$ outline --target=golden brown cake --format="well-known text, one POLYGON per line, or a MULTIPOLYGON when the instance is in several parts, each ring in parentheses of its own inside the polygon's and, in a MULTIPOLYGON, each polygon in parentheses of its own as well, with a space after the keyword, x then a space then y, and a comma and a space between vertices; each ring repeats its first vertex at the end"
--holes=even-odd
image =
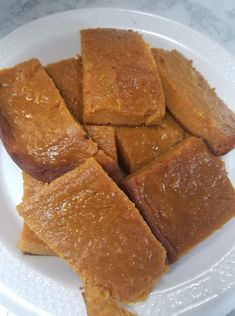
POLYGON ((235 147, 235 115, 216 94, 215 89, 211 88, 208 83, 198 71, 192 67, 192 61, 188 60, 181 54, 175 50, 171 51, 167 51, 162 49, 153 49, 152 51, 156 61, 163 84, 168 109, 184 127, 194 135, 201 137, 206 141, 214 153, 218 155, 223 155, 235 147))
POLYGON ((160 240, 167 250, 169 258, 171 262, 175 260, 225 224, 230 219, 235 215, 235 192, 227 175, 222 161, 211 153, 201 139, 190 137, 185 140, 164 154, 148 165, 123 180, 123 186, 137 206, 156 237, 160 240))
POLYGON ((131 173, 144 166, 150 162, 176 144, 183 140, 185 135, 185 131, 181 127, 168 112, 164 119, 160 125, 156 127, 148 127, 144 126, 138 127, 122 127, 116 128, 116 134, 118 150, 120 156, 120 160, 123 165, 126 172, 131 173))
POLYGON ((83 164, 50 183, 32 197, 18 206, 19 212, 31 229, 79 274, 85 282, 95 286, 101 286, 107 290, 114 299, 130 302, 138 300, 147 295, 156 281, 166 269, 165 260, 165 250, 154 236, 134 205, 108 176, 94 159, 90 158, 83 164))
POLYGON ((76 56, 78 57, 59 61, 48 65, 45 68, 47 72, 54 82, 56 86, 60 92, 68 108, 73 116, 80 122, 82 122, 83 105, 82 92, 82 65, 81 56, 76 56))
MULTIPOLYGON (((24 253, 38 255, 55 255, 55 254, 44 242, 40 240, 30 228, 24 223, 20 240, 18 244, 19 249, 24 253)), ((44 183, 40 182, 23 172, 22 174, 23 178, 24 188, 23 200, 24 202, 43 187, 44 183)))
POLYGON ((84 122, 94 124, 105 125, 109 124, 134 126, 143 124, 148 125, 155 125, 164 117, 165 111, 165 100, 161 83, 156 65, 149 47, 144 41, 141 35, 136 32, 125 30, 99 28, 95 29, 81 30, 81 38, 83 69, 83 91, 84 109, 83 118, 84 122))
MULTIPOLYGON (((56 255, 44 242, 40 240, 34 232, 29 228, 27 224, 24 223, 20 240, 18 244, 19 249, 24 253, 28 254, 41 255, 56 255)), ((95 158, 101 165, 105 165, 107 170, 109 171, 115 181, 118 182, 124 177, 120 170, 116 168, 117 166, 116 162, 110 157, 106 155, 103 151, 99 150, 95 156, 95 158)), ((23 201, 25 201, 31 197, 39 190, 43 187, 43 183, 35 179, 23 172, 24 190, 23 201)))
POLYGON ((98 150, 96 145, 87 135, 81 126, 75 122, 65 105, 63 100, 54 84, 40 63, 37 59, 33 59, 20 64, 12 68, 6 69, 0 71, 0 130, 2 140, 8 152, 14 161, 18 164, 21 169, 35 178, 44 182, 48 182, 85 161, 89 157, 94 155, 98 150))
POLYGON ((115 132, 115 128, 111 126, 88 125, 87 126, 86 124, 85 129, 90 136, 93 140, 93 141, 97 143, 98 147, 102 149, 105 153, 117 161, 117 152, 116 147, 115 132))
POLYGON ((84 299, 86 306, 88 314, 88 316, 135 316, 134 314, 130 312, 125 309, 116 301, 111 298, 109 293, 104 289, 101 288, 97 286, 91 286, 86 284, 84 288, 85 292, 83 294, 84 299))
MULTIPOLYGON (((33 59, 20 64, 12 68, 6 69, 0 71, 0 135, 7 151, 21 169, 35 178, 43 182, 49 182, 59 176, 81 164, 88 158, 97 154, 98 150, 97 146, 88 136, 81 125, 73 119, 55 85, 37 59, 33 59)), ((116 161, 113 161, 110 171, 110 162, 108 166, 102 163, 102 167, 112 176, 111 171, 118 172, 119 168, 116 161)))

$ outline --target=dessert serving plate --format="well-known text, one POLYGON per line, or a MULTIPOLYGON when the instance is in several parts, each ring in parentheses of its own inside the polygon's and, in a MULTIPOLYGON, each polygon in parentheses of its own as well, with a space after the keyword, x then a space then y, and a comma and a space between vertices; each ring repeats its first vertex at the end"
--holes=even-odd
MULTIPOLYGON (((218 94, 231 109, 235 112, 235 62, 228 52, 211 40, 200 34, 182 25, 160 17, 146 13, 117 9, 89 9, 68 11, 42 18, 24 26, 11 33, 0 41, 0 68, 9 67, 33 57, 37 57, 44 64, 73 56, 80 52, 80 45, 79 30, 85 28, 104 27, 121 28, 138 30, 152 47, 159 47, 167 49, 177 49, 193 61, 196 67, 216 90, 218 94)), ((5 151, 1 144, 0 146, 0 304, 18 315, 27 316, 31 315, 82 316, 86 315, 86 310, 80 290, 82 283, 79 278, 67 265, 57 258, 23 255, 16 247, 21 232, 22 222, 17 213, 16 206, 21 200, 22 194, 22 179, 20 169, 14 164, 5 151)), ((224 315, 235 308, 235 218, 175 263, 155 287, 146 301, 129 306, 131 310, 141 316, 196 315, 224 315)), ((235 187, 235 149, 222 158, 225 162, 229 177, 235 187)))

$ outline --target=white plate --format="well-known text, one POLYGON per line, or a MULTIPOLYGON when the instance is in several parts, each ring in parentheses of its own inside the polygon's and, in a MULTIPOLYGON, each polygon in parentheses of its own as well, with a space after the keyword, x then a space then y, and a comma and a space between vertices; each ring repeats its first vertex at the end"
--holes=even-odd
MULTIPOLYGON (((152 46, 170 49, 175 48, 194 60, 196 67, 202 72, 212 85, 216 87, 218 93, 234 111, 235 89, 235 64, 233 59, 225 50, 209 39, 181 25, 154 15, 138 12, 114 9, 90 9, 86 10, 69 11, 40 19, 18 29, 0 41, 0 67, 12 66, 16 63, 32 57, 39 57, 43 64, 72 56, 80 51, 79 34, 79 29, 93 27, 110 27, 134 29, 140 31, 144 37, 152 46)), ((56 258, 24 256, 17 250, 16 243, 19 238, 22 224, 15 210, 15 205, 21 200, 22 188, 21 171, 15 166, 1 146, 0 151, 0 289, 0 302, 19 315, 46 315, 67 316, 74 315, 81 316, 86 315, 85 307, 79 290, 80 280, 63 262, 56 258)), ((169 273, 165 275, 157 285, 146 302, 138 304, 133 307, 140 315, 206 315, 224 315, 235 307, 235 242, 234 238, 235 224, 234 220, 226 224, 223 228, 197 247, 171 267, 169 273)), ((226 164, 230 177, 235 185, 235 151, 225 157, 226 164)))

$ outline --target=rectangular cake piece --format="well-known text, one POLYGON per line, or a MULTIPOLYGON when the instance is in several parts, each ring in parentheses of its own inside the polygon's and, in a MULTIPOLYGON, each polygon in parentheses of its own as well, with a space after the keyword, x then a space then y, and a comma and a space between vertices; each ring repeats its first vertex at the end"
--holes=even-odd
POLYGON ((125 171, 129 174, 144 166, 184 139, 185 135, 185 131, 184 130, 171 115, 167 113, 167 114, 160 125, 155 127, 148 127, 144 126, 138 127, 117 127, 116 130, 117 145, 120 158, 120 163, 123 164, 125 171))
POLYGON ((143 216, 155 235, 160 240, 167 250, 168 256, 171 262, 175 261, 178 257, 184 254, 191 248, 200 242, 222 226, 235 215, 235 192, 227 175, 224 167, 224 163, 210 152, 204 142, 200 139, 193 137, 189 137, 169 151, 161 156, 151 163, 123 180, 123 187, 140 210, 143 216))
MULTIPOLYGON (((53 251, 30 229, 26 223, 24 223, 20 239, 18 243, 18 247, 22 252, 26 254, 39 255, 55 255, 54 251, 53 251)), ((31 197, 38 191, 43 187, 44 183, 39 181, 35 179, 23 172, 22 174, 23 178, 23 186, 24 190, 23 199, 24 202, 31 197)), ((101 165, 105 165, 109 170, 112 175, 114 180, 118 182, 122 179, 123 175, 119 170, 120 169, 116 170, 116 165, 113 164, 113 159, 106 155, 103 151, 99 150, 95 156, 95 158, 101 165)))
POLYGON ((235 144, 235 115, 216 94, 215 89, 211 88, 207 81, 204 78, 192 65, 192 61, 188 60, 181 54, 175 50, 171 51, 167 51, 162 49, 153 49, 152 51, 157 64, 162 81, 166 98, 167 106, 169 110, 182 125, 192 134, 203 138, 208 144, 212 150, 217 155, 221 155, 225 154, 234 148, 235 144))
POLYGON ((143 124, 148 125, 155 125, 164 117, 165 111, 165 100, 161 83, 156 65, 149 46, 144 41, 141 35, 134 31, 128 30, 98 28, 96 29, 81 30, 81 38, 83 69, 83 89, 84 111, 83 116, 84 122, 94 124, 105 125, 109 124, 134 126, 143 124))
MULTIPOLYGON (((0 70, 0 135, 4 145, 9 154, 22 170, 29 174, 33 177, 43 182, 49 182, 59 176, 81 164, 88 158, 97 154, 98 150, 97 146, 90 138, 79 123, 75 121, 65 105, 64 101, 56 87, 40 63, 36 58, 7 69, 0 70)), ((111 173, 109 169, 111 163, 107 166, 100 161, 104 169, 112 176, 112 171, 118 172, 119 168, 116 161, 113 160, 111 173)))
POLYGON ((118 300, 130 302, 138 300, 148 293, 156 281, 166 269, 165 260, 165 250, 154 236, 134 205, 127 197, 107 175, 100 166, 93 158, 89 158, 86 162, 75 169, 56 179, 18 207, 19 212, 31 229, 77 272, 78 272, 84 281, 94 286, 99 285, 106 289, 112 297, 118 300))
MULTIPOLYGON (((18 247, 22 252, 26 254, 41 255, 55 255, 54 251, 53 251, 41 240, 38 237, 28 226, 25 222, 22 231, 20 240, 18 243, 18 247)), ((122 179, 123 175, 119 169, 115 169, 117 164, 114 164, 114 160, 110 157, 106 155, 103 151, 99 150, 95 156, 95 158, 101 165, 105 165, 106 167, 112 175, 113 179, 118 182, 122 179)), ((24 189, 23 200, 24 202, 31 197, 38 191, 43 187, 44 183, 37 180, 23 172, 22 175, 23 175, 24 189)))
POLYGON ((80 56, 76 56, 78 57, 57 61, 59 62, 52 63, 46 66, 45 69, 54 82, 57 88, 60 92, 68 108, 71 113, 80 123, 82 122, 83 108, 82 83, 83 78, 82 71, 82 61, 80 56))
POLYGON ((107 126, 91 125, 87 125, 86 124, 85 129, 90 136, 93 140, 98 146, 100 148, 108 155, 117 161, 117 154, 115 134, 115 128, 112 126, 107 126))
MULTIPOLYGON (((24 223, 20 240, 18 243, 19 248, 23 253, 37 255, 55 255, 55 254, 44 242, 40 240, 34 232, 29 228, 27 224, 24 223)), ((40 182, 23 172, 22 174, 23 178, 23 186, 24 190, 23 199, 24 202, 31 197, 43 187, 44 183, 40 182)))

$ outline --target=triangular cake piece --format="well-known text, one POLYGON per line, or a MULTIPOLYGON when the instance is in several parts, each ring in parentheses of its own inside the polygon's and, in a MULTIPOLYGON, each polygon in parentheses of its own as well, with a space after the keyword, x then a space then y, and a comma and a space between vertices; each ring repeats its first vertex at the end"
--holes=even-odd
POLYGON ((82 83, 83 78, 82 69, 82 61, 80 56, 75 56, 77 57, 58 61, 47 65, 45 69, 54 82, 57 88, 60 92, 69 110, 74 117, 82 124, 83 108, 82 83))

